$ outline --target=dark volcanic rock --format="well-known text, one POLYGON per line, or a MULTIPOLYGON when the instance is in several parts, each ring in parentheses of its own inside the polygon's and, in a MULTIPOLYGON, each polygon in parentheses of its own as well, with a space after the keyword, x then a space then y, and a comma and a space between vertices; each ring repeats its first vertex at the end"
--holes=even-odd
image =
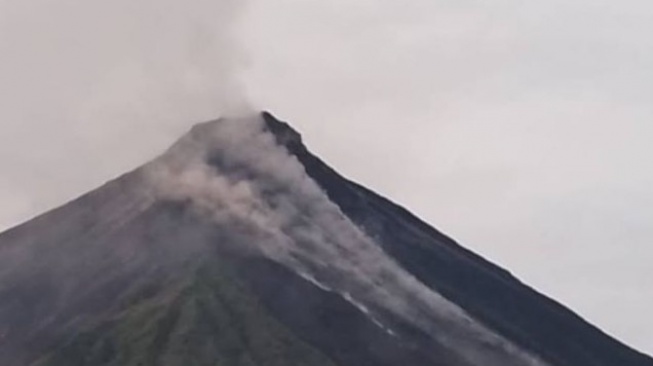
POLYGON ((293 139, 279 139, 303 164, 307 172, 354 222, 376 238, 385 251, 423 282, 463 307, 476 317, 522 346, 532 350, 554 364, 574 366, 653 365, 652 359, 627 347, 599 330, 556 302, 540 294, 523 284, 504 270, 462 247, 403 208, 391 202, 368 189, 344 178, 308 151, 295 131, 269 113, 263 113, 264 117, 270 129, 280 135, 296 135, 293 139))
POLYGON ((508 366, 512 365, 601 366, 653 366, 653 360, 612 339, 559 304, 535 292, 502 269, 467 250, 400 207, 340 175, 307 150, 298 132, 266 112, 259 118, 211 122, 197 126, 162 157, 62 207, 0 235, 0 365, 81 366, 273 365, 322 366, 508 366))

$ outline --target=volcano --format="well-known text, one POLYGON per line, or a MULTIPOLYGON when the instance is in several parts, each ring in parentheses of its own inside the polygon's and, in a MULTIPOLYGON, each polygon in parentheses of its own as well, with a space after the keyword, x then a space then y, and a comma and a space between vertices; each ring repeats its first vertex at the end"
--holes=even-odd
POLYGON ((340 175, 308 150, 298 132, 266 112, 245 117, 222 119, 197 125, 158 158, 63 206, 0 235, 0 366, 21 366, 503 366, 653 366, 652 359, 618 342, 558 303, 529 288, 505 270, 474 254, 398 205, 340 175))

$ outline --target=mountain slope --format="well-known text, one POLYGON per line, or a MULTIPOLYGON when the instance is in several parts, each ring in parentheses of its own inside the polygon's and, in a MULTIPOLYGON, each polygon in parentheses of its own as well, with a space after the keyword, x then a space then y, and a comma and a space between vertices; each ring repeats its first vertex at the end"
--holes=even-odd
MULTIPOLYGON (((282 142, 289 151, 301 161, 307 172, 355 223, 364 228, 368 234, 376 238, 378 243, 405 268, 427 285, 463 307, 469 312, 518 343, 558 365, 653 365, 653 360, 624 346, 560 305, 525 286, 507 272, 460 246, 407 211, 369 190, 342 177, 309 152, 302 143, 299 134, 282 142)), ((290 127, 266 112, 263 117, 279 133, 293 134, 290 127)))
POLYGON ((213 365, 217 364, 238 365, 311 365, 334 366, 326 357, 298 338, 265 311, 262 306, 234 275, 219 262, 219 260, 196 269, 188 278, 158 283, 154 291, 150 288, 141 288, 111 317, 75 335, 66 343, 41 359, 35 365, 118 365, 122 366, 155 365, 213 365))
POLYGON ((618 343, 556 303, 529 289, 503 270, 468 251, 401 208, 357 184, 343 178, 307 150, 298 133, 266 112, 258 116, 199 124, 158 159, 62 207, 0 235, 0 364, 52 366, 121 365, 314 365, 318 366, 413 365, 471 366, 482 365, 608 365, 653 366, 653 360, 618 343))

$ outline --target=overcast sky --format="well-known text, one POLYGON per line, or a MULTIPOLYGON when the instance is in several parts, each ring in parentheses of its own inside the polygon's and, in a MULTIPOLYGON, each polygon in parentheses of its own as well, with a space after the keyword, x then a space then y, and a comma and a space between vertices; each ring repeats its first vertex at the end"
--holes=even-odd
POLYGON ((649 0, 496 0, 492 2, 477 0, 253 0, 249 1, 175 0, 0 0, 0 228, 7 228, 69 200, 155 156, 195 122, 252 107, 269 109, 301 131, 310 148, 342 173, 399 202, 467 246, 506 267, 529 284, 568 305, 605 330, 641 350, 653 354, 653 265, 653 3, 649 0))

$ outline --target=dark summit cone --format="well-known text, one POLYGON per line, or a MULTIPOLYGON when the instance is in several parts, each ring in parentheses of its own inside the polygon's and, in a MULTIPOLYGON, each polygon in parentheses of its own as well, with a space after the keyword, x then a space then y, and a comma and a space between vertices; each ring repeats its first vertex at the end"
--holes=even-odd
POLYGON ((320 366, 524 366, 653 366, 653 360, 619 343, 555 302, 525 286, 507 272, 467 250, 399 206, 341 176, 308 151, 299 133, 266 111, 262 114, 199 124, 160 157, 64 206, 0 235, 0 365, 17 366, 218 366, 320 366))

